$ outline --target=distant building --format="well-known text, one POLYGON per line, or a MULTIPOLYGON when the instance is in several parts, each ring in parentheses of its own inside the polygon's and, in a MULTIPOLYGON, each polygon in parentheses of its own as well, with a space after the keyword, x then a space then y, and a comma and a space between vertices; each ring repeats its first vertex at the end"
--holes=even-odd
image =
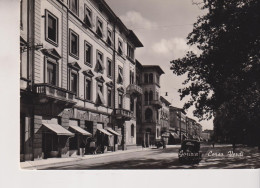
POLYGON ((168 144, 168 140, 170 136, 169 127, 170 129, 170 109, 169 109, 171 104, 168 100, 161 96, 160 95, 160 99, 162 103, 162 107, 163 108, 159 109, 159 123, 161 127, 160 132, 162 139, 166 140, 165 141, 167 145, 168 144))

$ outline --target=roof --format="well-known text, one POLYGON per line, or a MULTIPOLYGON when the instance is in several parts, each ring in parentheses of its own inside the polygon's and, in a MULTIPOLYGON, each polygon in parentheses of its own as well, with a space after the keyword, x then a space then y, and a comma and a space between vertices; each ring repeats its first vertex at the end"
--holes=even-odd
POLYGON ((106 2, 105 0, 96 0, 98 4, 102 5, 103 10, 107 13, 108 13, 110 17, 112 17, 113 20, 116 21, 116 22, 118 26, 119 27, 125 32, 127 37, 135 46, 136 47, 143 47, 143 45, 133 31, 128 29, 121 20, 114 12, 109 6, 106 2))
POLYGON ((143 65, 143 68, 146 69, 154 69, 160 74, 164 74, 165 73, 161 68, 159 65, 143 65))
POLYGON ((161 96, 160 95, 160 100, 167 105, 170 105, 171 104, 168 100, 161 96))
POLYGON ((129 41, 132 41, 136 48, 137 47, 144 47, 140 40, 138 38, 132 30, 129 30, 129 33, 127 37, 131 40, 129 41))

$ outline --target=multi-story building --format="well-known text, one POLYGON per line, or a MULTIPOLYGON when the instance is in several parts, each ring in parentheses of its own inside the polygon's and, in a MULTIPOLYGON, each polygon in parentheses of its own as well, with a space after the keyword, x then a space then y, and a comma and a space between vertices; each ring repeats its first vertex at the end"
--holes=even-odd
POLYGON ((137 67, 136 74, 137 83, 142 87, 143 93, 142 97, 139 97, 138 102, 137 114, 138 114, 137 118, 138 118, 137 122, 138 122, 137 128, 138 134, 138 144, 142 144, 148 146, 154 143, 161 138, 161 126, 159 122, 160 120, 159 113, 159 109, 162 108, 162 103, 160 99, 160 76, 164 73, 160 66, 152 65, 142 65, 136 60, 137 67))
POLYGON ((170 126, 170 110, 169 110, 171 103, 166 99, 164 97, 160 96, 160 99, 162 103, 162 107, 163 108, 159 109, 159 123, 161 127, 161 134, 160 132, 162 138, 164 139, 166 144, 168 144, 168 139, 170 136, 169 128, 170 126))
POLYGON ((111 150, 126 149, 127 145, 136 145, 136 124, 135 115, 136 97, 142 93, 142 89, 135 84, 135 49, 143 46, 133 31, 129 30, 115 14, 104 0, 21 0, 21 21, 20 25, 21 31, 21 77, 20 81, 21 97, 21 107, 20 128, 21 132, 20 147, 21 160, 31 160, 52 157, 65 157, 73 155, 79 152, 79 148, 82 143, 86 145, 88 137, 94 137, 97 145, 104 151, 106 147, 111 150))
POLYGON ((182 109, 176 107, 170 106, 170 126, 171 136, 169 142, 171 143, 175 143, 183 140, 188 138, 187 135, 186 117, 182 109))

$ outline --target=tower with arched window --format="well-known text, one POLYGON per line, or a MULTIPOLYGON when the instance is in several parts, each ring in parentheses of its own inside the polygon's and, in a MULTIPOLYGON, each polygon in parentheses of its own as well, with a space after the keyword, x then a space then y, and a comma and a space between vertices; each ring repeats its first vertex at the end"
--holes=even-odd
POLYGON ((161 126, 159 122, 160 115, 159 110, 162 106, 162 103, 160 99, 160 76, 165 73, 159 66, 155 65, 143 65, 137 61, 136 64, 136 69, 137 67, 136 74, 139 79, 139 84, 143 90, 143 95, 139 98, 137 102, 138 106, 137 111, 138 116, 137 117, 137 144, 141 144, 147 147, 152 144, 161 139, 161 126))

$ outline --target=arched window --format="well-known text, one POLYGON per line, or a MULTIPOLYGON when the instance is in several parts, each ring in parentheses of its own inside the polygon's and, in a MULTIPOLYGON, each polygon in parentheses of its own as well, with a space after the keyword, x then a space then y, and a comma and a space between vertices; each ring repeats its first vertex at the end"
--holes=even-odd
POLYGON ((149 92, 145 91, 145 102, 149 100, 148 97, 148 93, 149 92))
POLYGON ((153 83, 153 73, 150 73, 149 76, 149 83, 153 83))
POLYGON ((148 74, 144 74, 144 83, 148 83, 148 74))
POLYGON ((130 101, 130 110, 133 111, 134 111, 134 100, 131 96, 130 101))
POLYGON ((131 136, 134 137, 134 133, 135 127, 134 129, 134 124, 132 124, 131 127, 131 136))
POLYGON ((153 99, 153 91, 150 91, 149 94, 149 101, 152 101, 153 99))
POLYGON ((147 108, 145 112, 145 120, 150 121, 152 121, 153 112, 152 111, 150 108, 147 108))

